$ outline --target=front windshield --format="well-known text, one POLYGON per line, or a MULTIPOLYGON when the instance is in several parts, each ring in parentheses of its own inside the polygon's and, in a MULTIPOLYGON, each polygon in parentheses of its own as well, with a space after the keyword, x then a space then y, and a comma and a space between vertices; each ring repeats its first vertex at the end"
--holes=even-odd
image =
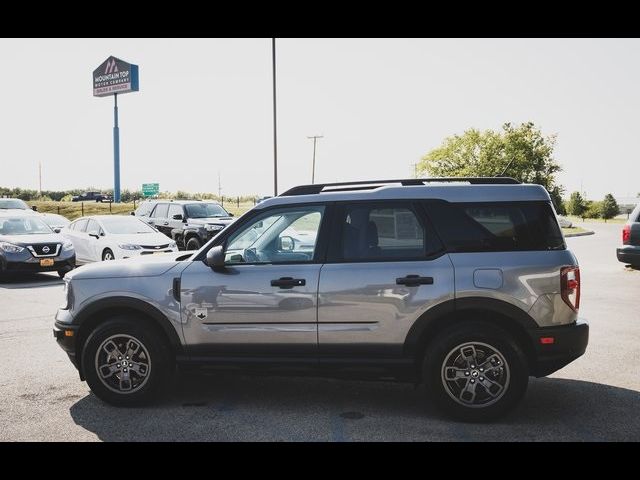
POLYGON ((113 217, 105 217, 100 219, 106 233, 117 234, 137 234, 152 233, 156 231, 144 222, 137 218, 129 216, 129 217, 122 216, 122 217, 115 216, 113 217))
POLYGON ((0 235, 20 235, 43 234, 49 234, 54 233, 52 229, 40 219, 35 217, 15 217, 11 218, 0 218, 0 235))
POLYGON ((220 205, 213 203, 198 203, 196 204, 189 204, 185 206, 188 218, 198 218, 221 217, 226 217, 230 215, 220 205))
POLYGON ((28 205, 23 201, 18 199, 0 199, 0 209, 29 209, 28 205))

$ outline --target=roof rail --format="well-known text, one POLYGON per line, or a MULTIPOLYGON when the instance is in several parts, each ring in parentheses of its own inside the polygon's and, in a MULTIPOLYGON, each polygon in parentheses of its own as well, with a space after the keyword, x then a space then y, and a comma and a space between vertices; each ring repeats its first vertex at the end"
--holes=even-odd
POLYGON ((318 194, 324 191, 328 187, 327 192, 352 191, 374 189, 383 185, 394 184, 400 184, 403 186, 423 186, 427 183, 452 182, 466 182, 470 184, 477 185, 516 184, 521 184, 516 179, 509 177, 430 177, 432 178, 413 179, 377 180, 333 183, 316 184, 296 186, 280 194, 279 196, 292 196, 318 194))

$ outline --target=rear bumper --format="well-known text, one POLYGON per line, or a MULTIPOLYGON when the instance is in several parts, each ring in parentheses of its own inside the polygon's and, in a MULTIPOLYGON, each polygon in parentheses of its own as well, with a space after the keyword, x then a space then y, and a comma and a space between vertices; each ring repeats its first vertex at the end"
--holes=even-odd
POLYGON ((562 368, 585 353, 589 337, 589 326, 586 321, 579 319, 576 323, 564 326, 538 328, 527 331, 534 345, 535 355, 535 361, 530 375, 538 377, 542 377, 550 374, 562 368), (541 343, 541 338, 553 338, 553 343, 541 343))
POLYGON ((640 265, 640 246, 629 245, 619 248, 617 248, 616 252, 618 261, 628 264, 636 265, 640 265))

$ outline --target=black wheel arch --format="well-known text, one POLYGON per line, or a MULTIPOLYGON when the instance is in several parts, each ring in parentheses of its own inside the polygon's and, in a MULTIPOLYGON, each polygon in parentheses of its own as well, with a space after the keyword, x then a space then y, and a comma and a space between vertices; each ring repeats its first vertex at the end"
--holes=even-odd
POLYGON ((407 335, 404 345, 404 355, 420 361, 429 342, 444 329, 449 327, 455 323, 471 320, 480 320, 496 325, 511 334, 524 351, 530 366, 535 365, 535 349, 527 330, 539 328, 534 319, 524 311, 516 306, 497 299, 480 297, 468 297, 459 299, 452 299, 429 309, 414 323, 407 335))
MULTIPOLYGON (((76 358, 81 358, 85 341, 94 329, 102 322, 111 317, 129 314, 137 317, 151 327, 156 329, 162 336, 175 355, 183 353, 184 349, 178 333, 172 324, 160 310, 144 301, 139 299, 128 297, 109 297, 97 301, 86 307, 75 315, 73 324, 79 326, 75 343, 76 358)), ((80 377, 84 377, 81 367, 79 365, 80 377)))

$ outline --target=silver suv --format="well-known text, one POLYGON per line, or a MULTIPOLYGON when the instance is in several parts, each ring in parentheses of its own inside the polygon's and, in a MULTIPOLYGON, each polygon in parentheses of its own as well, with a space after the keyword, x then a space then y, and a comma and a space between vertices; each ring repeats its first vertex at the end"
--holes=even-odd
POLYGON ((195 253, 176 253, 83 266, 66 275, 66 303, 57 313, 53 333, 95 395, 113 405, 136 405, 155 398, 177 365, 241 366, 249 370, 274 368, 276 372, 310 370, 323 374, 386 378, 425 383, 437 405, 456 418, 483 422, 505 413, 524 396, 529 376, 547 376, 583 354, 588 341, 588 324, 577 319, 580 296, 580 278, 577 260, 566 247, 549 195, 541 186, 520 184, 509 177, 378 181, 299 186, 257 205, 195 253))

